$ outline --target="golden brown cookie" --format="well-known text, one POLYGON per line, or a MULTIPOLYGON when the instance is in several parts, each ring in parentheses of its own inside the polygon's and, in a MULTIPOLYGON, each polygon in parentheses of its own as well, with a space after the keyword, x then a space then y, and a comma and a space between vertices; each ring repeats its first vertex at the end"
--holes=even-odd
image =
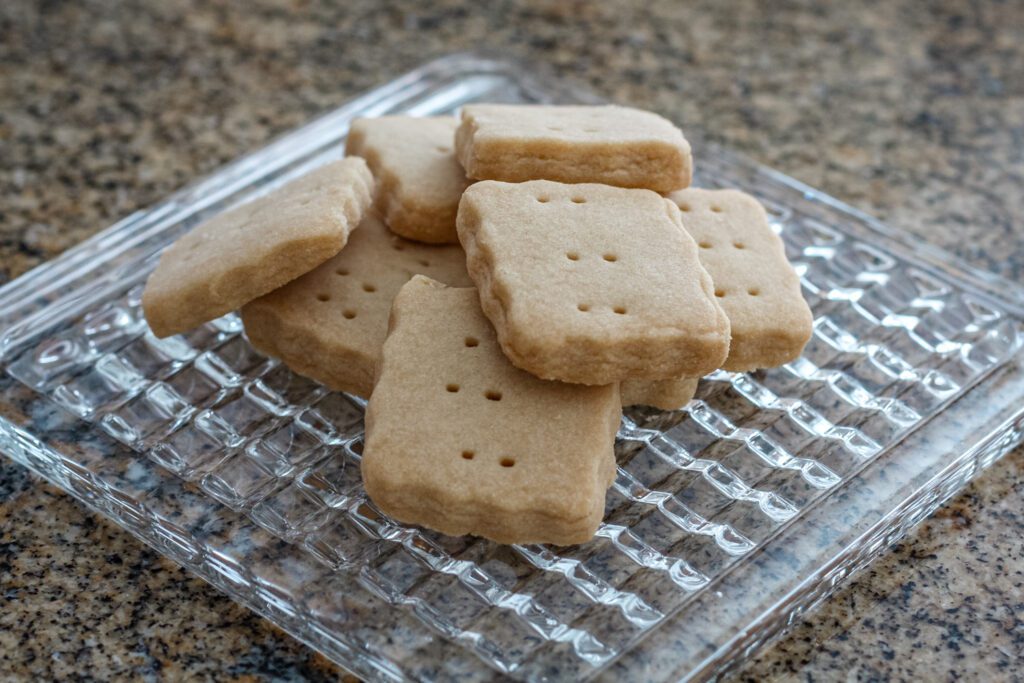
POLYGON ((513 364, 543 379, 598 385, 633 379, 663 379, 703 375, 719 367, 728 353, 729 323, 714 296, 711 279, 698 260, 696 245, 681 225, 677 206, 653 192, 589 184, 568 185, 544 180, 516 184, 486 181, 470 186, 459 205, 458 227, 471 277, 479 289, 483 310, 496 328, 502 348, 513 364))
POLYGON ((391 233, 372 211, 365 219, 344 250, 316 269, 281 288, 247 304, 241 312, 247 336, 258 350, 281 359, 294 371, 322 382, 330 388, 368 397, 372 391, 374 371, 385 338, 392 299, 406 281, 416 273, 425 273, 441 281, 461 287, 472 284, 466 272, 464 251, 457 245, 427 245, 406 240, 391 233))
POLYGON ((645 188, 661 192, 668 192, 689 186, 692 174, 692 160, 690 146, 679 129, 668 120, 651 112, 620 106, 573 106, 480 104, 464 106, 456 138, 456 155, 469 178, 521 182, 538 178, 570 183, 598 183, 631 188, 645 188))
POLYGON ((798 276, 786 259, 783 243, 770 227, 765 210, 755 198, 736 190, 707 190, 692 188, 671 194, 669 198, 680 207, 684 226, 698 244, 701 262, 711 275, 718 300, 730 320, 732 339, 728 357, 723 366, 728 371, 744 371, 781 365, 798 357, 812 334, 813 316, 802 295, 798 276))
POLYGON ((339 252, 371 203, 373 191, 373 179, 363 159, 353 158, 327 164, 262 197, 217 215, 185 235, 164 252, 146 284, 142 300, 145 316, 154 334, 163 337, 186 331, 202 323, 219 317, 311 270, 339 252))
POLYGON ((367 407, 362 473, 367 493, 381 509, 401 522, 424 525, 450 535, 475 534, 503 543, 581 543, 592 537, 602 518, 606 491, 615 476, 613 445, 621 414, 618 386, 587 387, 540 380, 512 366, 501 352, 492 327, 480 310, 477 292, 471 288, 448 288, 424 276, 416 276, 396 295, 376 387, 367 407))
POLYGON ((459 121, 453 117, 435 117, 388 116, 376 118, 362 118, 354 120, 347 139, 346 154, 365 158, 378 183, 377 207, 391 230, 405 238, 430 243, 458 243, 455 226, 456 212, 461 195, 468 183, 463 170, 454 155, 454 133, 459 121))

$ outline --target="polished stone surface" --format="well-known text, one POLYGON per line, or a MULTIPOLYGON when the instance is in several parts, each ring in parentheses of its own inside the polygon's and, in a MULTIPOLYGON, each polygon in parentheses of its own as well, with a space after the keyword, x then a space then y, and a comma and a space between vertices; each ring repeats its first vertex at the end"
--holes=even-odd
MULTIPOLYGON (((519 4, 358 0, 330 8, 302 0, 219 3, 179 0, 65 3, 7 0, 0 8, 0 283, 15 277, 129 213, 358 93, 442 53, 482 47, 541 62, 615 100, 660 110, 683 126, 798 178, 982 267, 1022 281, 1024 185, 1024 4, 1009 2, 756 3, 694 2, 592 3, 536 0, 519 4)), ((0 463, 0 678, 202 678, 240 680, 333 680, 336 668, 8 461, 0 463)), ((1024 658, 1024 449, 1016 450, 737 675, 748 680, 1022 679, 1024 658)))

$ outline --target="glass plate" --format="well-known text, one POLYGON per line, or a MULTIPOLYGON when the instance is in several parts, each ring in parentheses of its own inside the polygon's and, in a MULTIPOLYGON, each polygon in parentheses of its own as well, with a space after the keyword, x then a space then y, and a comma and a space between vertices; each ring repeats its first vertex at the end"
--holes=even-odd
POLYGON ((683 411, 629 410, 617 440, 618 472, 597 538, 578 547, 506 546, 395 524, 368 502, 359 482, 363 402, 303 379, 251 349, 234 314, 165 341, 150 334, 138 308, 142 284, 162 249, 199 221, 340 155, 350 119, 401 111, 421 115, 450 112, 468 101, 593 102, 595 97, 510 62, 458 54, 432 63, 357 99, 109 229, 0 289, 0 449, 342 666, 369 679, 597 678, 658 680, 713 677, 743 661, 1022 439, 1024 291, 1016 285, 975 270, 783 175, 695 140, 699 186, 739 186, 763 200, 800 276, 816 317, 814 337, 800 359, 784 367, 750 374, 715 373, 702 382, 696 399, 683 411))

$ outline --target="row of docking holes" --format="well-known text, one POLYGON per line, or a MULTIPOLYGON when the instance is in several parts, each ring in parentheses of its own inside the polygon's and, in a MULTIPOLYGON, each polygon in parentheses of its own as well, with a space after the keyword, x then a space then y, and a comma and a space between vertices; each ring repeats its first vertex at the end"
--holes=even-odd
MULTIPOLYGON (((755 287, 751 287, 746 290, 747 295, 755 297, 761 295, 760 288, 755 287)), ((715 293, 715 297, 721 298, 725 297, 727 293, 724 289, 720 288, 716 288, 715 293)))
MULTIPOLYGON (((578 195, 571 197, 570 201, 575 204, 582 204, 586 203, 587 199, 578 195)), ((549 203, 552 198, 546 195, 541 195, 536 198, 536 202, 543 204, 549 203)))
MULTIPOLYGON (((575 204, 583 204, 587 202, 586 198, 578 195, 571 197, 570 201, 575 204)), ((543 204, 551 202, 551 197, 547 195, 540 195, 536 197, 536 202, 543 204)), ((689 204, 685 202, 680 202, 676 204, 680 210, 685 213, 690 212, 691 208, 689 204)), ((714 213, 721 213, 724 211, 719 205, 709 205, 709 210, 714 213)))
MULTIPOLYGON (((499 459, 499 464, 504 468, 510 468, 515 466, 516 462, 514 458, 508 456, 504 456, 499 459)), ((475 459, 476 455, 476 452, 472 450, 462 450, 461 455, 462 459, 470 461, 475 459)))
MULTIPOLYGON (((377 288, 373 283, 364 282, 362 285, 362 290, 367 293, 375 293, 377 288)), ((325 303, 331 301, 331 295, 325 292, 321 292, 316 295, 317 300, 325 303)), ((347 319, 353 319, 357 317, 357 312, 352 309, 345 309, 342 313, 343 317, 347 319)), ((334 273, 345 278, 350 275, 350 271, 345 268, 338 268, 334 273)), ((419 259, 418 264, 423 267, 430 267, 430 262, 425 259, 419 259)), ((400 244, 396 243, 392 247, 399 252, 405 248, 400 244)))
MULTIPOLYGON (((688 203, 684 202, 677 202, 677 206, 682 212, 686 213, 691 211, 691 207, 688 203)), ((709 208, 710 211, 714 213, 722 213, 723 209, 717 205, 711 205, 709 208)))

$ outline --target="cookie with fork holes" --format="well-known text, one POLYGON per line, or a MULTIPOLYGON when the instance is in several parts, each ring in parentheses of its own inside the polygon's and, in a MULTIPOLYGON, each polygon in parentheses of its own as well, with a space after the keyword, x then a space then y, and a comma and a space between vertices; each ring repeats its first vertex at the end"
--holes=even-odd
POLYGON ((502 353, 492 327, 480 309, 478 295, 473 288, 450 288, 423 276, 416 276, 396 295, 376 386, 367 407, 362 473, 367 494, 385 512, 403 523, 423 525, 449 535, 475 534, 502 543, 580 544, 593 536, 602 518, 606 494, 615 474, 614 439, 621 415, 618 385, 581 386, 541 380, 513 366, 502 353))
POLYGON ((701 376, 720 367, 729 350, 729 323, 714 296, 711 279, 699 261, 696 244, 682 227, 678 207, 654 192, 592 184, 569 185, 545 180, 517 184, 485 181, 472 185, 462 197, 458 218, 459 237, 466 251, 469 274, 479 290, 483 310, 496 328, 500 345, 513 364, 541 378, 596 385, 632 379, 673 379, 685 376, 701 376))
POLYGON ((453 286, 467 286, 471 284, 466 271, 464 251, 457 245, 428 245, 406 240, 390 232, 374 212, 370 212, 343 251, 314 270, 283 287, 247 304, 241 311, 245 331, 254 347, 266 354, 281 359, 294 371, 321 382, 331 388, 368 398, 373 388, 374 372, 387 331, 387 323, 393 297, 414 274, 424 273, 453 286))
POLYGON ((463 107, 455 141, 457 157, 470 178, 516 182, 545 179, 568 183, 598 183, 631 188, 645 188, 661 192, 668 192, 689 186, 692 175, 692 157, 689 143, 675 124, 652 112, 621 106, 578 106, 476 104, 463 107))
POLYGON ((787 260, 782 240, 770 227, 764 207, 753 197, 736 189, 710 190, 691 188, 669 195, 669 199, 679 205, 684 226, 698 244, 700 259, 714 283, 716 297, 730 320, 732 339, 728 357, 722 366, 729 371, 747 371, 778 366, 793 360, 799 356, 812 334, 813 316, 801 293, 799 278, 787 260))

